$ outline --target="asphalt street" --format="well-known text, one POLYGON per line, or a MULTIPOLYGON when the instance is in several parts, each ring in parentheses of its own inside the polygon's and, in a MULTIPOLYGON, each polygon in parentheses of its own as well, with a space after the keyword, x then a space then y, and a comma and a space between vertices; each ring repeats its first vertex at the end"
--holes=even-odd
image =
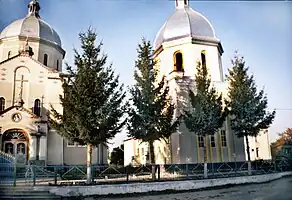
POLYGON ((122 197, 110 198, 87 198, 85 199, 113 200, 164 200, 215 200, 213 199, 220 200, 292 200, 292 176, 287 178, 283 178, 279 180, 273 181, 269 183, 261 184, 245 185, 226 188, 193 192, 188 192, 173 194, 150 195, 130 197, 126 197, 120 198, 122 197))

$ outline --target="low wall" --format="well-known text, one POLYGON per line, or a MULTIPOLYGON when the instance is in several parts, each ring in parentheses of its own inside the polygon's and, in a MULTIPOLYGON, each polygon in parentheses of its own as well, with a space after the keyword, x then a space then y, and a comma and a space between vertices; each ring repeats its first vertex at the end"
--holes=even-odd
MULTIPOLYGON (((139 183, 120 184, 104 185, 82 186, 49 186, 49 192, 57 195, 67 197, 80 196, 103 195, 110 195, 138 193, 156 192, 170 190, 178 191, 191 190, 201 189, 205 188, 222 186, 229 185, 235 185, 251 183, 262 183, 267 182, 278 179, 282 177, 292 175, 292 172, 281 172, 283 173, 278 173, 262 175, 249 176, 215 179, 196 180, 174 181, 161 182, 139 183)), ((42 188, 40 188, 34 188, 38 190, 42 188)))

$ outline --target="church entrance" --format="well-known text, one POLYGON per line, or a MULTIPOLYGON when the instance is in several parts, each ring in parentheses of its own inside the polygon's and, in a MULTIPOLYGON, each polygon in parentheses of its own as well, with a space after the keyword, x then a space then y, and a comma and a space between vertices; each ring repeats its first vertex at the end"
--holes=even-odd
POLYGON ((2 139, 2 149, 4 152, 12 155, 15 156, 17 162, 20 163, 26 164, 28 159, 29 149, 29 141, 27 135, 23 130, 19 129, 10 129, 3 134, 2 139))

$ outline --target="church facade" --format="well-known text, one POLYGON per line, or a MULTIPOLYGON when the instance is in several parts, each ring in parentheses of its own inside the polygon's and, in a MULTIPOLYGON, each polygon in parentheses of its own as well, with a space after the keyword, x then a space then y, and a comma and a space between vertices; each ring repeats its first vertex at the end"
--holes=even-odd
MULTIPOLYGON (((46 165, 69 165, 86 164, 86 147, 73 142, 68 141, 60 136, 56 131, 50 128, 48 121, 50 114, 50 105, 60 112, 62 112, 62 107, 59 99, 59 95, 63 94, 62 83, 62 79, 65 75, 62 71, 62 63, 65 55, 65 51, 62 46, 60 37, 54 29, 39 16, 40 5, 36 0, 32 0, 28 6, 28 14, 24 18, 15 21, 2 30, 0 37, 0 151, 16 157, 18 161, 23 163, 36 162, 46 165)), ((99 146, 98 148, 94 148, 92 156, 93 164, 103 164, 107 163, 107 148, 103 146, 99 146)))
MULTIPOLYGON (((221 57, 224 51, 221 42, 216 36, 214 29, 208 19, 201 14, 193 10, 189 5, 189 0, 175 0, 175 11, 162 26, 158 32, 154 41, 153 47, 155 52, 154 56, 157 62, 157 66, 160 76, 167 76, 170 89, 170 94, 177 107, 176 115, 178 115, 184 110, 190 108, 190 104, 188 100, 188 92, 190 89, 195 91, 195 83, 194 85, 197 63, 199 62, 207 66, 213 84, 219 93, 226 97, 228 84, 223 77, 222 61, 221 57)), ((207 137, 205 144, 203 138, 193 133, 189 132, 183 122, 177 132, 173 133, 167 145, 165 142, 155 142, 155 155, 157 164, 170 163, 176 164, 195 163, 202 163, 204 158, 203 149, 204 145, 207 145, 207 158, 208 162, 222 162, 245 161, 247 158, 244 138, 238 138, 232 132, 230 128, 230 120, 227 118, 222 128, 214 135, 207 137)), ((271 159, 269 139, 268 133, 265 129, 257 138, 251 137, 249 139, 251 156, 252 160, 261 159, 271 159)), ((146 164, 144 157, 148 150, 144 145, 137 145, 141 142, 134 139, 129 139, 124 141, 125 157, 125 165, 132 163, 140 164, 146 164)))

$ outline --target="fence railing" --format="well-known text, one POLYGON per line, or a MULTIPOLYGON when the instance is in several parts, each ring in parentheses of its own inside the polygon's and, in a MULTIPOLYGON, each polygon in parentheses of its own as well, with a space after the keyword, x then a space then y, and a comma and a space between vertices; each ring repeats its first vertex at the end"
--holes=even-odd
MULTIPOLYGON (((204 163, 199 163, 197 164, 179 164, 157 165, 142 165, 137 167, 127 166, 128 167, 118 166, 101 165, 99 166, 93 165, 91 170, 92 174, 92 183, 97 184, 108 184, 152 181, 160 181, 198 179, 204 179, 204 163), (152 167, 155 171, 155 178, 153 179, 152 167)), ((14 176, 9 176, 11 181, 19 185, 82 185, 86 184, 86 173, 87 169, 86 166, 76 166, 78 165, 70 166, 65 165, 59 166, 47 166, 27 165, 25 166, 15 166, 16 172, 12 170, 14 176)), ((208 178, 220 178, 240 176, 248 176, 248 162, 227 162, 225 163, 207 163, 208 178)), ((262 161, 253 161, 251 164, 252 175, 268 174, 272 173, 288 171, 292 171, 292 160, 264 160, 262 161)), ((0 176, 0 183, 3 183, 2 178, 0 176)))

